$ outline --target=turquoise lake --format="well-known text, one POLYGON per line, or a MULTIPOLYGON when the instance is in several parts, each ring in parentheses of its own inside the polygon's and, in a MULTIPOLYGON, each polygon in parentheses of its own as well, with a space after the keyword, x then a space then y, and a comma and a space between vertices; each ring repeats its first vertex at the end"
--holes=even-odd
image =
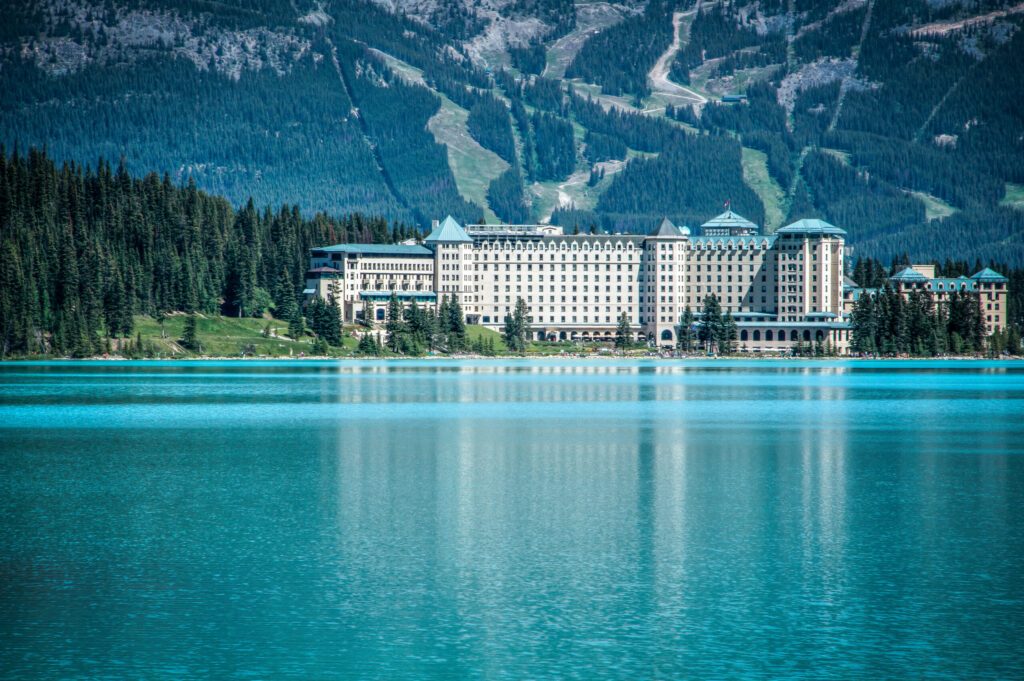
POLYGON ((630 361, 525 361, 0 363, 0 676, 5 678, 338 679, 1024 678, 1024 362, 630 361))

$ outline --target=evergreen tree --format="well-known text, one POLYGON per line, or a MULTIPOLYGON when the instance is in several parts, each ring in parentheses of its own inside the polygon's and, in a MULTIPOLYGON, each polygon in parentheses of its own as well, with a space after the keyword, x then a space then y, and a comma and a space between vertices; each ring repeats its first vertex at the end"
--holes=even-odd
POLYGON ((462 308, 458 298, 453 296, 447 308, 447 326, 446 341, 450 352, 458 352, 464 350, 466 346, 466 335, 465 320, 462 308))
POLYGON ((301 339, 305 334, 305 324, 303 316, 296 305, 296 309, 292 317, 289 321, 289 336, 296 340, 301 339))
POLYGON ((875 354, 878 350, 876 339, 878 332, 877 320, 874 307, 874 298, 866 293, 862 293, 860 297, 855 303, 851 321, 851 349, 855 352, 866 354, 875 354))
POLYGON ((681 317, 678 335, 678 345, 680 350, 684 352, 690 352, 693 348, 696 340, 694 330, 695 317, 689 305, 687 305, 681 317))
POLYGON ((531 331, 528 308, 525 300, 519 296, 516 302, 513 315, 505 315, 503 335, 505 343, 512 352, 524 353, 531 335, 531 331))
POLYGON ((721 335, 719 341, 719 346, 722 353, 727 355, 735 353, 737 338, 737 327, 731 311, 727 311, 722 319, 721 326, 721 335))
POLYGON ((200 351, 201 347, 198 336, 197 329, 197 318, 195 314, 191 314, 186 317, 181 342, 182 347, 194 352, 200 351))
POLYGON ((622 312, 619 318, 615 338, 615 348, 619 350, 624 350, 631 346, 631 326, 629 317, 626 312, 622 312))
POLYGON ((706 351, 711 352, 716 350, 721 351, 722 343, 725 337, 721 307, 716 295, 712 294, 704 298, 698 337, 703 344, 706 351))
POLYGON ((372 334, 368 332, 364 332, 360 338, 357 348, 357 353, 361 355, 376 356, 380 354, 380 349, 372 334))
POLYGON ((403 320, 403 314, 402 305, 399 300, 396 293, 392 292, 388 305, 385 328, 386 334, 385 344, 391 351, 397 353, 402 346, 402 337, 406 330, 406 326, 403 320))

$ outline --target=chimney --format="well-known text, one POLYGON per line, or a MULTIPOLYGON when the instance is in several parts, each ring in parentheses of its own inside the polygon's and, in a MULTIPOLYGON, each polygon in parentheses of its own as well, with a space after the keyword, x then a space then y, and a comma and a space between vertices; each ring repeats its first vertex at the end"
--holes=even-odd
POLYGON ((431 229, 432 231, 436 230, 439 226, 440 222, 438 219, 433 219, 431 225, 431 229))

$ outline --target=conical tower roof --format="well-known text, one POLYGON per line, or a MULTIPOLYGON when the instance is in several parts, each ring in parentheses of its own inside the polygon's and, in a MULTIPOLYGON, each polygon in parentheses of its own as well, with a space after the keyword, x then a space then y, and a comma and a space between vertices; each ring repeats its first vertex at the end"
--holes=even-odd
POLYGON ((425 239, 425 243, 472 243, 473 241, 459 223, 449 215, 436 227, 432 231, 425 239))
POLYGON ((656 229, 648 235, 652 237, 681 237, 685 235, 684 232, 677 227, 666 217, 665 217, 656 229))

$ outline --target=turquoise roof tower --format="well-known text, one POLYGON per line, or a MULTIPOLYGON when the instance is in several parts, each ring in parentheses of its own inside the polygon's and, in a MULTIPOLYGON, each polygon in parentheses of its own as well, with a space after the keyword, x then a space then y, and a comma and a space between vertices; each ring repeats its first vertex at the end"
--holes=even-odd
POLYGON ((929 281, 926 276, 910 267, 908 267, 890 277, 891 280, 900 281, 911 281, 920 282, 929 281))
POLYGON ((776 234, 798 234, 828 236, 846 236, 845 231, 820 219, 801 219, 777 230, 776 234))
POLYGON ((991 269, 992 268, 985 267, 985 268, 971 276, 970 279, 983 282, 1006 282, 1009 280, 1006 277, 991 269))
POLYGON ((759 230, 756 224, 734 212, 730 209, 702 224, 701 227, 705 234, 718 233, 714 230, 729 230, 730 235, 744 235, 757 234, 759 230))
POLYGON ((449 215, 439 225, 438 224, 426 238, 424 242, 428 244, 453 243, 473 243, 472 239, 458 222, 449 215))

